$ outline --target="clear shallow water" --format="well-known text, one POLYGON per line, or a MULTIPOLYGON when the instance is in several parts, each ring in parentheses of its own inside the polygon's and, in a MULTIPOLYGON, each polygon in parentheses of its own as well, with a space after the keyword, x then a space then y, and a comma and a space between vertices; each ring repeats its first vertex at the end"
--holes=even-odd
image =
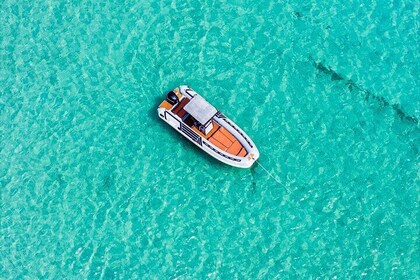
POLYGON ((264 279, 303 278, 376 278, 415 279, 419 272, 418 224, 419 92, 418 5, 411 2, 374 2, 276 3, 167 1, 88 4, 41 2, 34 4, 6 0, 2 5, 0 36, 0 214, 0 274, 2 278, 99 279, 154 278, 264 279), (166 91, 180 84, 189 84, 235 121, 253 138, 261 152, 260 162, 286 185, 290 192, 274 181, 258 166, 250 170, 235 169, 210 159, 156 117, 156 108, 166 91))

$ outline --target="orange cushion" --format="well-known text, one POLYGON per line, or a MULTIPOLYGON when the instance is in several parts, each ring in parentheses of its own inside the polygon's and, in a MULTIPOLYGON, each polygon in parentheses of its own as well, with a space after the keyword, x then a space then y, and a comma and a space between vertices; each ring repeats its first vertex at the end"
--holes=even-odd
POLYGON ((222 150, 225 151, 227 150, 227 147, 223 145, 223 144, 216 140, 212 137, 208 139, 209 141, 222 150))
POLYGON ((159 108, 160 106, 160 108, 164 108, 168 110, 169 110, 174 106, 165 100, 160 104, 159 108))
POLYGON ((238 154, 238 156, 243 157, 248 153, 246 151, 243 147, 238 154))
POLYGON ((220 130, 224 135, 225 136, 231 141, 233 142, 237 140, 236 139, 228 130, 223 127, 221 127, 220 130))
POLYGON ((233 141, 230 141, 220 130, 215 133, 214 134, 211 138, 213 138, 215 139, 224 145, 224 146, 229 147, 231 146, 232 142, 233 141))
POLYGON ((239 141, 235 141, 229 148, 227 151, 229 153, 233 155, 237 155, 240 150, 241 150, 242 146, 239 141))
POLYGON ((176 106, 173 110, 174 113, 177 114, 178 114, 179 111, 190 101, 189 99, 185 97, 182 101, 175 105, 176 106))

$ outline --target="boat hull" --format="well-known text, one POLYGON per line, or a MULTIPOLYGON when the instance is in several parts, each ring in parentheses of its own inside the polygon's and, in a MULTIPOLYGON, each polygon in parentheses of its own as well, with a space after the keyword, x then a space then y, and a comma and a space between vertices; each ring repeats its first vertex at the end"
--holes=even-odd
MULTIPOLYGON (((218 111, 212 119, 216 126, 222 127, 230 135, 236 138, 235 141, 237 141, 246 152, 242 153, 241 155, 237 155, 230 153, 225 150, 221 149, 222 145, 215 145, 211 138, 208 138, 200 132, 186 124, 181 117, 174 113, 171 109, 161 105, 158 109, 158 116, 186 138, 192 142, 201 149, 216 159, 224 163, 235 167, 244 168, 250 168, 259 156, 259 152, 255 145, 248 135, 241 129, 234 122, 218 111)), ((197 93, 187 86, 181 86, 179 89, 179 93, 183 96, 191 98, 197 93)))

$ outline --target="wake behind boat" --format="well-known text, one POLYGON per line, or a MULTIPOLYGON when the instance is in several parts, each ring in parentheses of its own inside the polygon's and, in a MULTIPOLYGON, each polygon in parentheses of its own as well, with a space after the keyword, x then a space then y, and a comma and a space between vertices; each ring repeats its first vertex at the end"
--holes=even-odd
POLYGON ((167 98, 161 103, 158 109, 158 116, 203 150, 218 160, 235 167, 248 168, 259 158, 259 152, 255 145, 248 135, 233 122, 209 103, 195 91, 187 86, 180 86, 167 94, 167 98))

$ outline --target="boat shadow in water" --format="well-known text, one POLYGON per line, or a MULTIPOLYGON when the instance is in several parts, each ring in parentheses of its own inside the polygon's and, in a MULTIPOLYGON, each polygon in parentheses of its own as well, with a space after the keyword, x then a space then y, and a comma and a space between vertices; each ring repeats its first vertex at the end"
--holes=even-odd
POLYGON ((418 119, 414 116, 410 115, 403 110, 400 104, 396 103, 392 103, 384 98, 383 96, 377 95, 363 88, 351 79, 347 79, 332 69, 331 67, 327 66, 320 62, 315 61, 315 59, 311 57, 308 58, 312 61, 314 67, 319 71, 329 76, 330 76, 332 82, 337 81, 341 81, 345 83, 350 92, 357 92, 362 93, 364 98, 366 102, 372 101, 376 103, 379 109, 383 109, 388 107, 392 108, 392 109, 401 120, 409 124, 418 125, 418 119))

